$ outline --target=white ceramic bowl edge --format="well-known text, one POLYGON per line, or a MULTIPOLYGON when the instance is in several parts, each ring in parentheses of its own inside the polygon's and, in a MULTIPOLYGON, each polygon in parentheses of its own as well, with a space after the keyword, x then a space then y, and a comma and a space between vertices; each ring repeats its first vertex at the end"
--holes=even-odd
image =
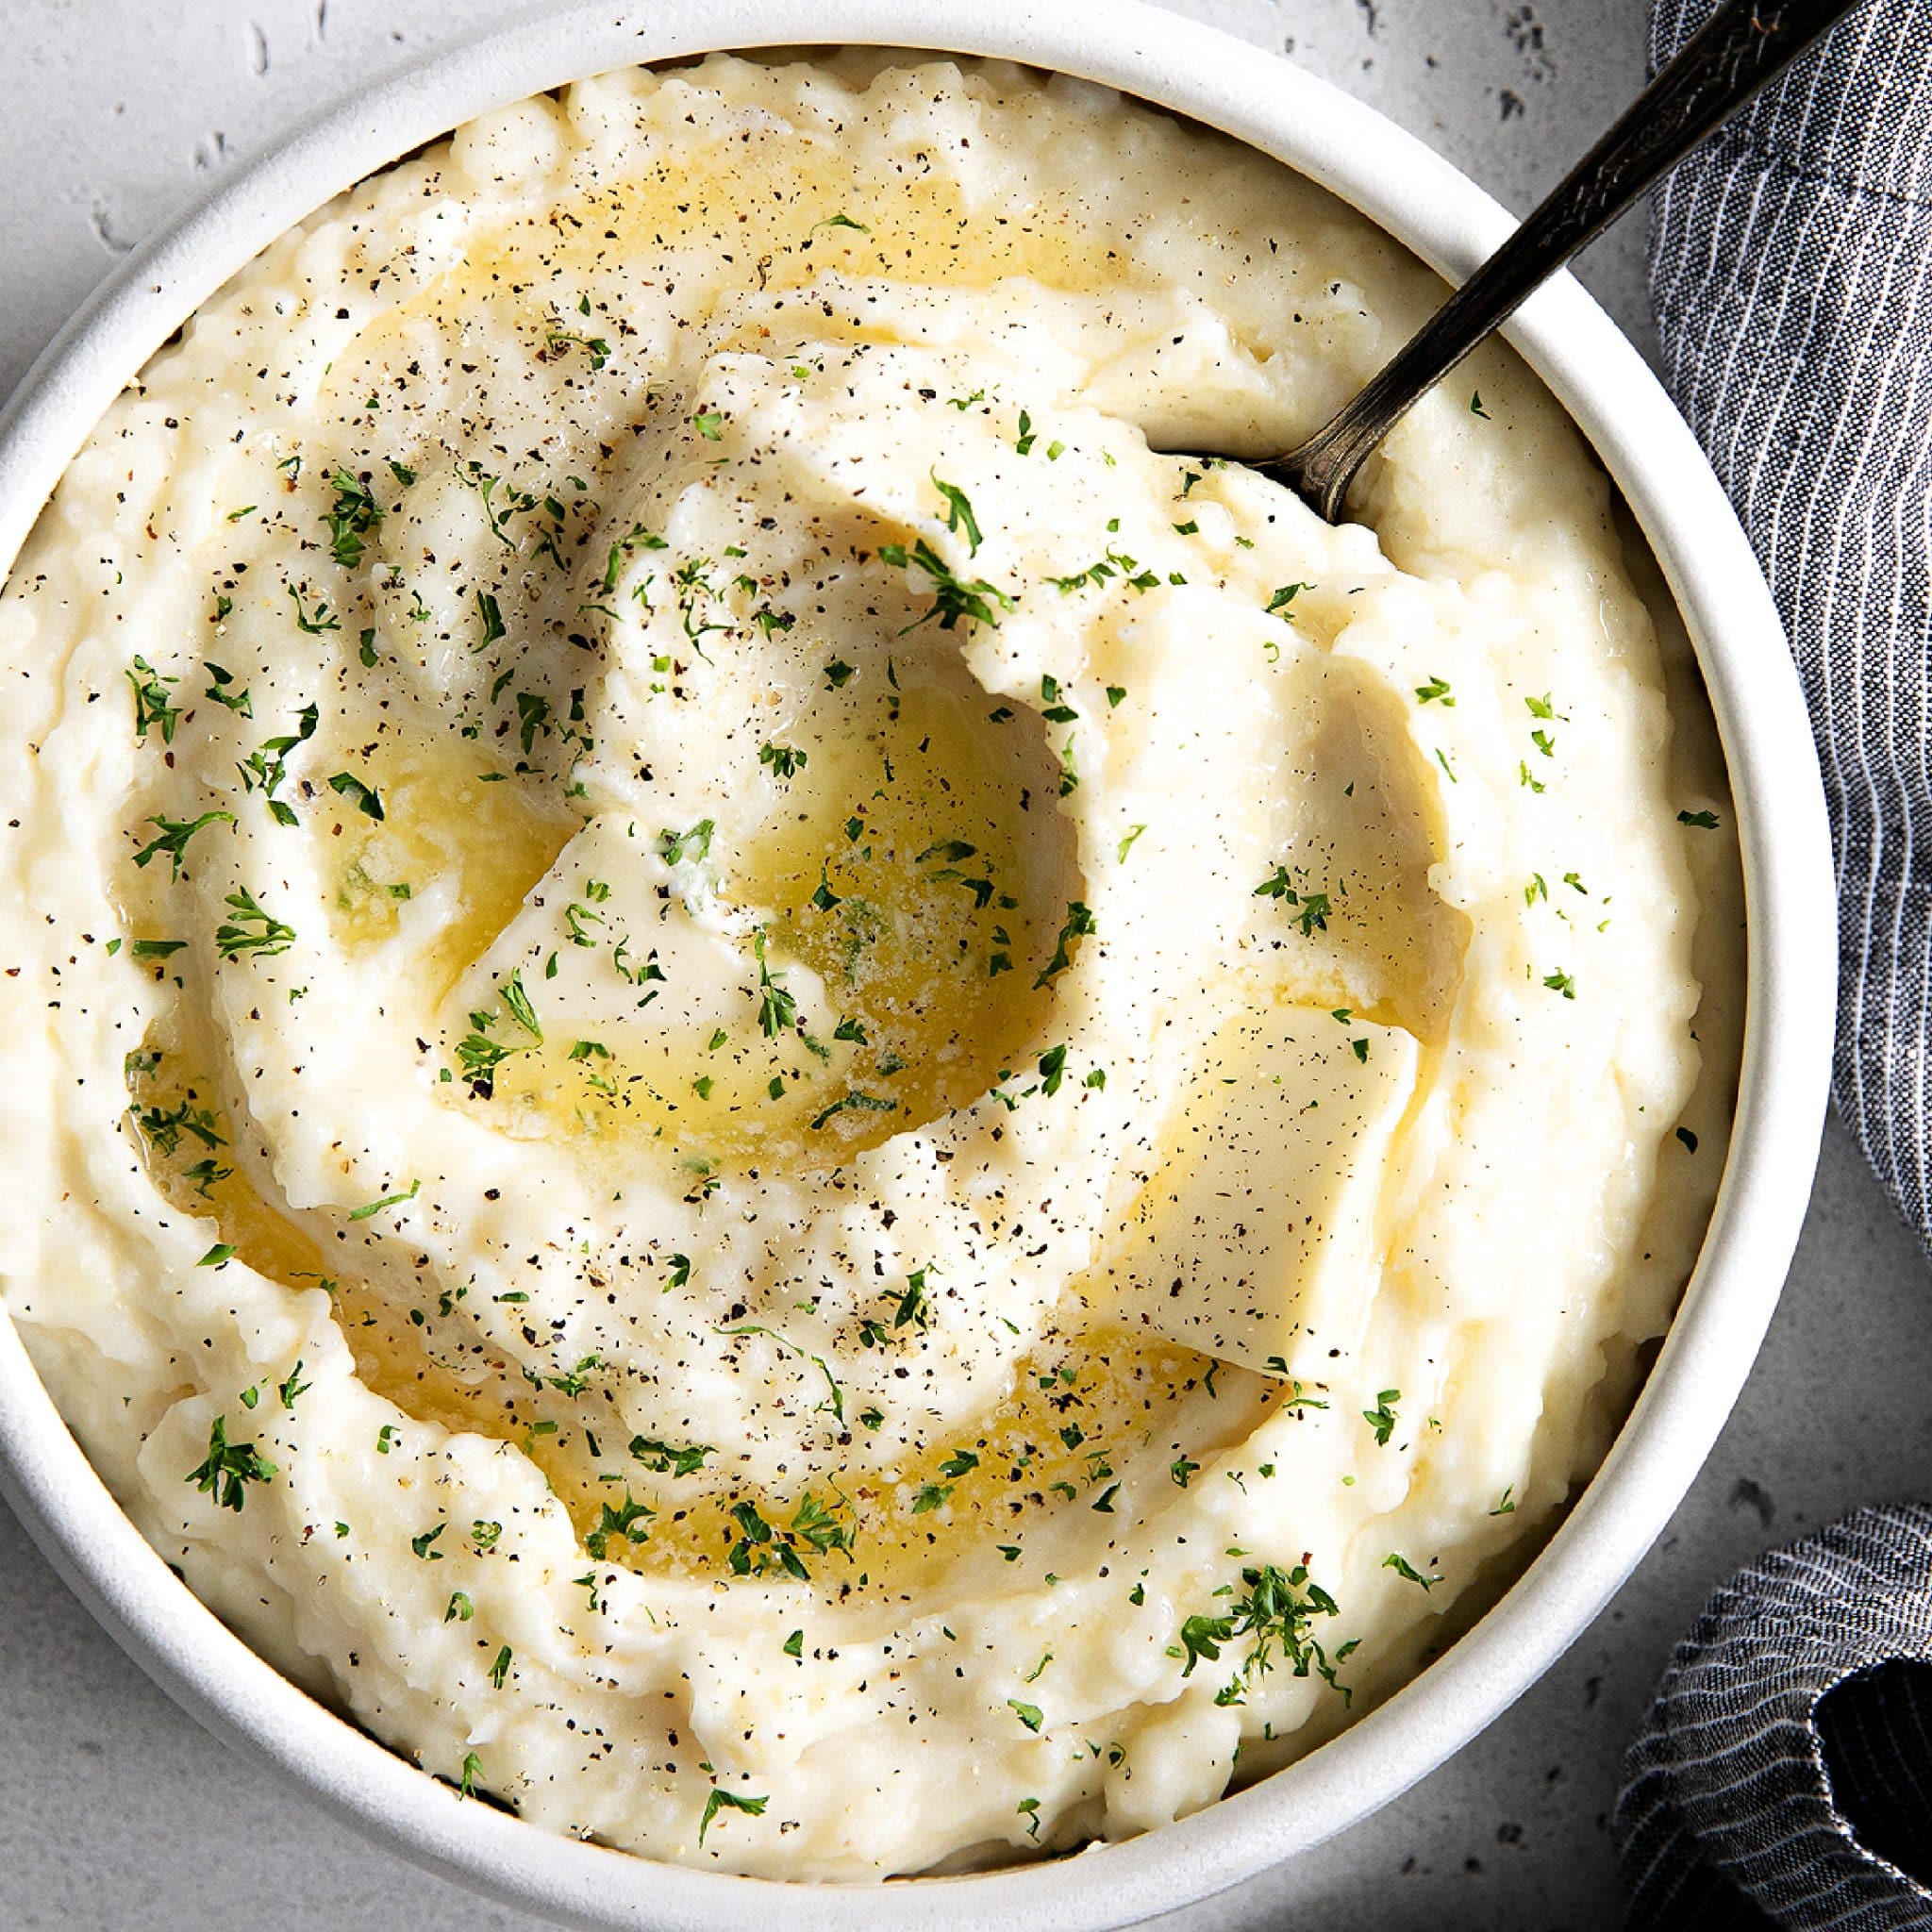
MULTIPOLYGON (((1715 1439, 1756 1355, 1797 1238, 1824 1108, 1835 973, 1828 838, 1812 740, 1778 620, 1744 536, 1688 429, 1634 349, 1567 275, 1526 304, 1508 333, 1591 438, 1653 544, 1695 640, 1729 761, 1742 842, 1750 922, 1748 1015, 1738 1127, 1709 1240, 1655 1372, 1604 1467, 1544 1552, 1493 1611, 1415 1683, 1307 1760, 1170 1828, 1071 1859, 981 1876, 875 1888, 792 1887, 651 1863, 547 1835, 479 1804, 466 1804, 315 1704, 242 1645, 187 1592, 123 1516, 59 1421, 9 1324, 0 1323, 0 1488, 75 1592, 155 1678, 208 1728, 399 1851, 516 1905, 584 1926, 708 1927, 752 1911, 785 1928, 985 1927, 1065 1932, 1127 1924, 1201 1898, 1322 1840, 1399 1793, 1499 1714, 1587 1627, 1662 1529, 1715 1439)), ((605 68, 731 46, 870 43, 1003 56, 1114 85, 1245 139, 1333 189, 1451 277, 1464 275, 1510 229, 1511 217, 1431 151, 1348 96, 1233 38, 1132 0, 1053 8, 990 0, 966 14, 940 0, 609 0, 547 8, 325 110, 242 172, 111 277, 43 356, 0 414, 0 573, 100 413, 168 333, 261 247, 340 189, 480 110, 605 68)))

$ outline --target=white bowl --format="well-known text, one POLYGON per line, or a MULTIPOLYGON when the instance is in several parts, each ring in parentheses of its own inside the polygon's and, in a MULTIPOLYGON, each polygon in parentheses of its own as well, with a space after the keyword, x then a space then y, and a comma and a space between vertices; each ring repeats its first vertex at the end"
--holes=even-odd
MULTIPOLYGON (((508 1902, 583 1926, 709 1927, 754 1918, 779 1932, 987 1927, 1063 1932, 1124 1924, 1195 1901, 1324 1840, 1403 1791, 1501 1714, 1591 1622, 1658 1535, 1697 1472, 1749 1372, 1785 1276, 1807 1197, 1826 1090, 1835 978, 1832 870, 1817 758, 1782 628, 1745 538, 1691 435, 1637 353, 1581 288, 1562 276, 1523 308, 1508 335, 1587 434, 1647 534, 1694 641, 1729 763, 1748 891, 1748 1011, 1739 1111, 1726 1174, 1698 1267, 1647 1385, 1607 1461, 1554 1538, 1496 1607, 1410 1686, 1303 1761, 1190 1818, 1124 1843, 1014 1871, 865 1888, 791 1885, 663 1865, 552 1835, 454 1793, 315 1703, 254 1655, 196 1601, 123 1516, 59 1419, 9 1324, 0 1319, 0 1490, 80 1599, 156 1680, 212 1732, 403 1854, 508 1902)), ((1366 107, 1249 44, 1131 0, 984 0, 973 10, 927 0, 578 0, 449 51, 312 119, 128 262, 65 329, 0 414, 0 576, 99 414, 172 331, 257 251, 339 190, 483 109, 611 67, 724 48, 860 42, 1002 56, 1104 82, 1228 131, 1334 190, 1453 279, 1465 275, 1512 226, 1507 213, 1445 161, 1366 107)))

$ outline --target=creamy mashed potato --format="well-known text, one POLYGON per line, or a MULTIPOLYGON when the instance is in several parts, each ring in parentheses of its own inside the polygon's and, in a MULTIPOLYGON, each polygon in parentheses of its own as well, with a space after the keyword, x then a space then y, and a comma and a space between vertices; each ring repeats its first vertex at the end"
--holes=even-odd
POLYGON ((1304 1751, 1407 1679, 1495 1587, 1595 1466, 1687 1276, 1723 1164, 1736 1063, 1740 924, 1729 800, 1681 636, 1573 427, 1507 350, 1491 345, 1413 413, 1366 476, 1358 524, 1332 529, 1255 473, 1158 450, 1275 451, 1337 406, 1437 297, 1433 279, 1356 215, 1261 157, 1081 84, 905 57, 615 74, 501 110, 340 199, 264 252, 158 357, 74 463, 0 601, 5 735, 6 1303, 78 1437, 142 1531, 212 1607, 291 1674, 438 1774, 558 1830, 739 1872, 843 1879, 1022 1856, 1150 1828, 1304 1751))

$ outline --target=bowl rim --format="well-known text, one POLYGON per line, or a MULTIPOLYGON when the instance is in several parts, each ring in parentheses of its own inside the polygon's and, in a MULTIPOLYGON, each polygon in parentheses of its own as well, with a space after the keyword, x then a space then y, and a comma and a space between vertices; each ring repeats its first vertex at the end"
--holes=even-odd
MULTIPOLYGON (((1746 1028, 1737 1116, 1725 1174, 1696 1269, 1648 1381, 1605 1461, 1549 1541, 1499 1603, 1402 1690, 1307 1757, 1171 1825, 1068 1857, 979 1874, 869 1885, 805 1885, 662 1863, 556 1835, 456 1793, 317 1703, 225 1629, 137 1533, 64 1426, 8 1319, 0 1321, 0 1490, 66 1583, 149 1675, 215 1735, 403 1856, 508 1904, 575 1925, 697 1932, 749 1908, 789 1932, 986 1927, 1014 1932, 1100 1932, 1196 1902, 1321 1842, 1400 1794, 1498 1717, 1583 1633, 1656 1540, 1702 1465, 1754 1362, 1794 1249, 1815 1167, 1826 1093, 1837 973, 1831 847, 1814 741, 1780 621, 1744 533, 1690 431, 1632 344, 1568 274, 1533 295, 1506 332, 1596 447, 1652 545, 1690 633, 1730 768, 1747 891, 1746 1028)), ((0 413, 0 574, 5 574, 61 474, 115 395, 185 319, 264 245, 345 187, 479 112, 601 71, 720 50, 865 44, 1007 58, 1101 83, 1210 125, 1278 158, 1344 198, 1451 279, 1461 279, 1513 226, 1513 218, 1444 158, 1361 102, 1251 42, 1138 0, 1084 0, 1078 8, 984 0, 968 16, 945 0, 567 0, 468 37, 313 114, 208 195, 109 275, 29 371, 0 413)))

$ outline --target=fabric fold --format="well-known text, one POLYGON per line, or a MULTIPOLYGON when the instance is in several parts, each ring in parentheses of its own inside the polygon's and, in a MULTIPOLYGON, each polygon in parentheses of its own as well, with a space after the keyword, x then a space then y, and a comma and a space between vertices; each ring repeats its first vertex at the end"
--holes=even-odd
POLYGON ((1932 1713, 1932 1508, 1913 1505, 1866 1510, 1758 1558, 1720 1589, 1674 1655, 1648 1722, 1627 1757, 1613 1827, 1624 1864, 1631 1924, 1651 1927, 1775 1924, 1794 1927, 1922 1928, 1932 1923, 1932 1892, 1872 1847, 1873 1823, 1916 1808, 1919 1835, 1927 1833, 1932 1739, 1920 1727, 1932 1713), (1904 1659, 1928 1666, 1924 1680, 1897 1679, 1873 1697, 1868 1674, 1904 1659), (1840 1789, 1839 1765, 1856 1765, 1860 1805, 1840 1789), (1841 1741, 1853 1727, 1869 1734, 1850 1749, 1841 1741))

